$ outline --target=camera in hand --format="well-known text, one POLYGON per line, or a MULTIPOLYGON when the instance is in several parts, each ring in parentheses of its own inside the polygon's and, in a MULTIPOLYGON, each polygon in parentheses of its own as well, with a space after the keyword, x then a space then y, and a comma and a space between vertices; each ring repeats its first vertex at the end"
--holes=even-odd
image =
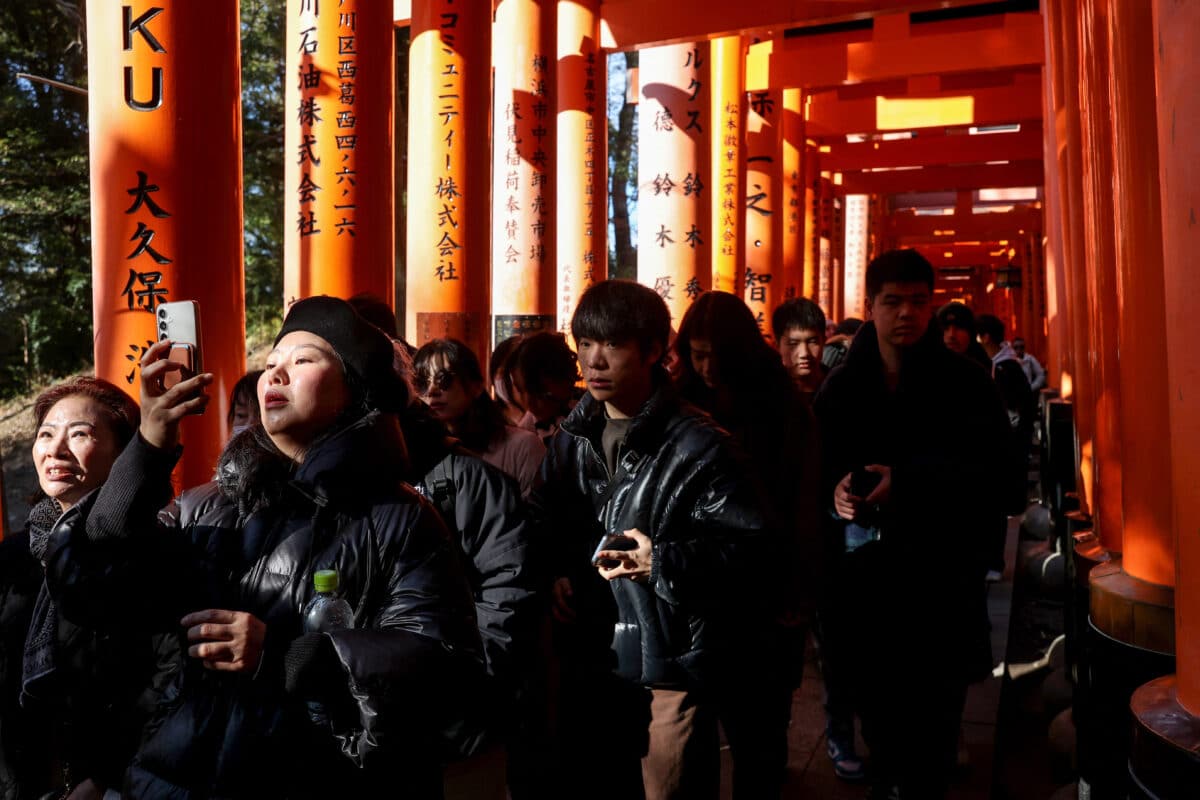
POLYGON ((601 540, 594 552, 591 560, 593 565, 608 569, 612 569, 620 565, 620 561, 609 558, 600 558, 600 552, 607 550, 632 550, 637 548, 637 543, 633 538, 618 534, 606 534, 601 540))

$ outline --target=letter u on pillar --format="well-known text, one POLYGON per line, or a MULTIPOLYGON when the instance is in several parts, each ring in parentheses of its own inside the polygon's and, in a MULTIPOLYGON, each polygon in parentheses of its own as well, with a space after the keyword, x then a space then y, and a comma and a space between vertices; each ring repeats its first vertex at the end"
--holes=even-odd
POLYGON ((321 293, 346 298, 361 292, 373 293, 391 304, 394 297, 394 243, 392 122, 394 59, 394 29, 390 4, 367 0, 289 0, 287 7, 285 93, 284 303, 321 293))
POLYGON ((165 4, 160 8, 113 0, 93 0, 87 4, 93 277, 93 312, 96 374, 138 397, 138 364, 145 349, 156 339, 155 310, 161 302, 195 300, 201 308, 204 368, 216 376, 207 413, 183 421, 184 456, 176 475, 178 486, 193 486, 210 480, 226 436, 225 423, 229 392, 244 370, 244 301, 242 256, 240 82, 239 53, 238 0, 165 4))

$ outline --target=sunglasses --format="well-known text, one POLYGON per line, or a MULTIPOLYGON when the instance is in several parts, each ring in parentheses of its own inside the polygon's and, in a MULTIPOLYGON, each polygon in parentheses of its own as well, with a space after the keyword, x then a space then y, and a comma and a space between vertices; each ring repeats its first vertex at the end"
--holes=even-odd
POLYGON ((427 394, 435 387, 440 391, 447 391, 455 380, 455 374, 447 370, 441 369, 431 374, 423 370, 417 370, 414 375, 416 386, 420 394, 427 394))

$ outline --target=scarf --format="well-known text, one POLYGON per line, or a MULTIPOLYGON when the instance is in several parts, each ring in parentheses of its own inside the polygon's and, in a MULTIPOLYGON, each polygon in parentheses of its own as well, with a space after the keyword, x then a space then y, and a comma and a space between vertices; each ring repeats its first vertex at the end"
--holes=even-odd
MULTIPOLYGON (((22 706, 30 692, 31 685, 50 675, 55 669, 55 648, 58 632, 58 614, 44 578, 35 603, 24 651, 22 677, 22 706)), ((61 510, 56 500, 46 497, 31 510, 28 520, 31 554, 41 562, 43 561, 54 525, 61 515, 61 510)))

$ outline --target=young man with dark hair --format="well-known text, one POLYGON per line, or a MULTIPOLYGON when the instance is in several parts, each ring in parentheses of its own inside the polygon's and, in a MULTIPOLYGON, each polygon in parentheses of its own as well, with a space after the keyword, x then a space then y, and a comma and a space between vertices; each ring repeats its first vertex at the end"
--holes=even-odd
POLYGON ((520 428, 536 431, 545 443, 552 437, 560 421, 570 412, 576 397, 575 385, 579 376, 576 358, 561 332, 539 331, 522 337, 510 357, 511 375, 515 401, 527 410, 517 424, 520 428))
POLYGON ((721 690, 754 678, 749 654, 770 622, 765 593, 754 586, 768 576, 775 537, 762 513, 761 490, 748 480, 728 436, 708 416, 679 400, 661 365, 669 335, 669 312, 656 292, 630 281, 605 281, 592 287, 582 296, 571 325, 588 391, 551 441, 531 503, 557 550, 552 601, 562 665, 563 696, 559 706, 557 767, 562 770, 561 793, 577 797, 639 797, 656 798, 716 798, 719 784, 718 709, 721 690))
POLYGON ((814 406, 822 432, 826 480, 831 509, 856 530, 831 606, 840 612, 829 624, 841 642, 858 650, 850 659, 865 738, 870 748, 875 796, 928 799, 942 798, 955 759, 959 724, 968 682, 990 672, 985 595, 986 543, 981 536, 963 535, 997 513, 996 479, 1004 445, 1005 419, 997 393, 984 371, 947 350, 932 317, 933 268, 916 250, 887 251, 869 264, 866 276, 868 321, 856 336, 844 365, 829 376, 814 406))
POLYGON ((937 310, 936 319, 942 330, 944 345, 951 351, 969 358, 990 369, 990 362, 986 353, 976 340, 976 329, 975 316, 969 307, 959 301, 950 301, 937 310))
POLYGON ((777 347, 784 364, 804 398, 810 405, 827 372, 822 362, 822 353, 825 341, 826 321, 824 313, 817 303, 802 297, 786 301, 776 308, 772 317, 773 330, 777 347))

